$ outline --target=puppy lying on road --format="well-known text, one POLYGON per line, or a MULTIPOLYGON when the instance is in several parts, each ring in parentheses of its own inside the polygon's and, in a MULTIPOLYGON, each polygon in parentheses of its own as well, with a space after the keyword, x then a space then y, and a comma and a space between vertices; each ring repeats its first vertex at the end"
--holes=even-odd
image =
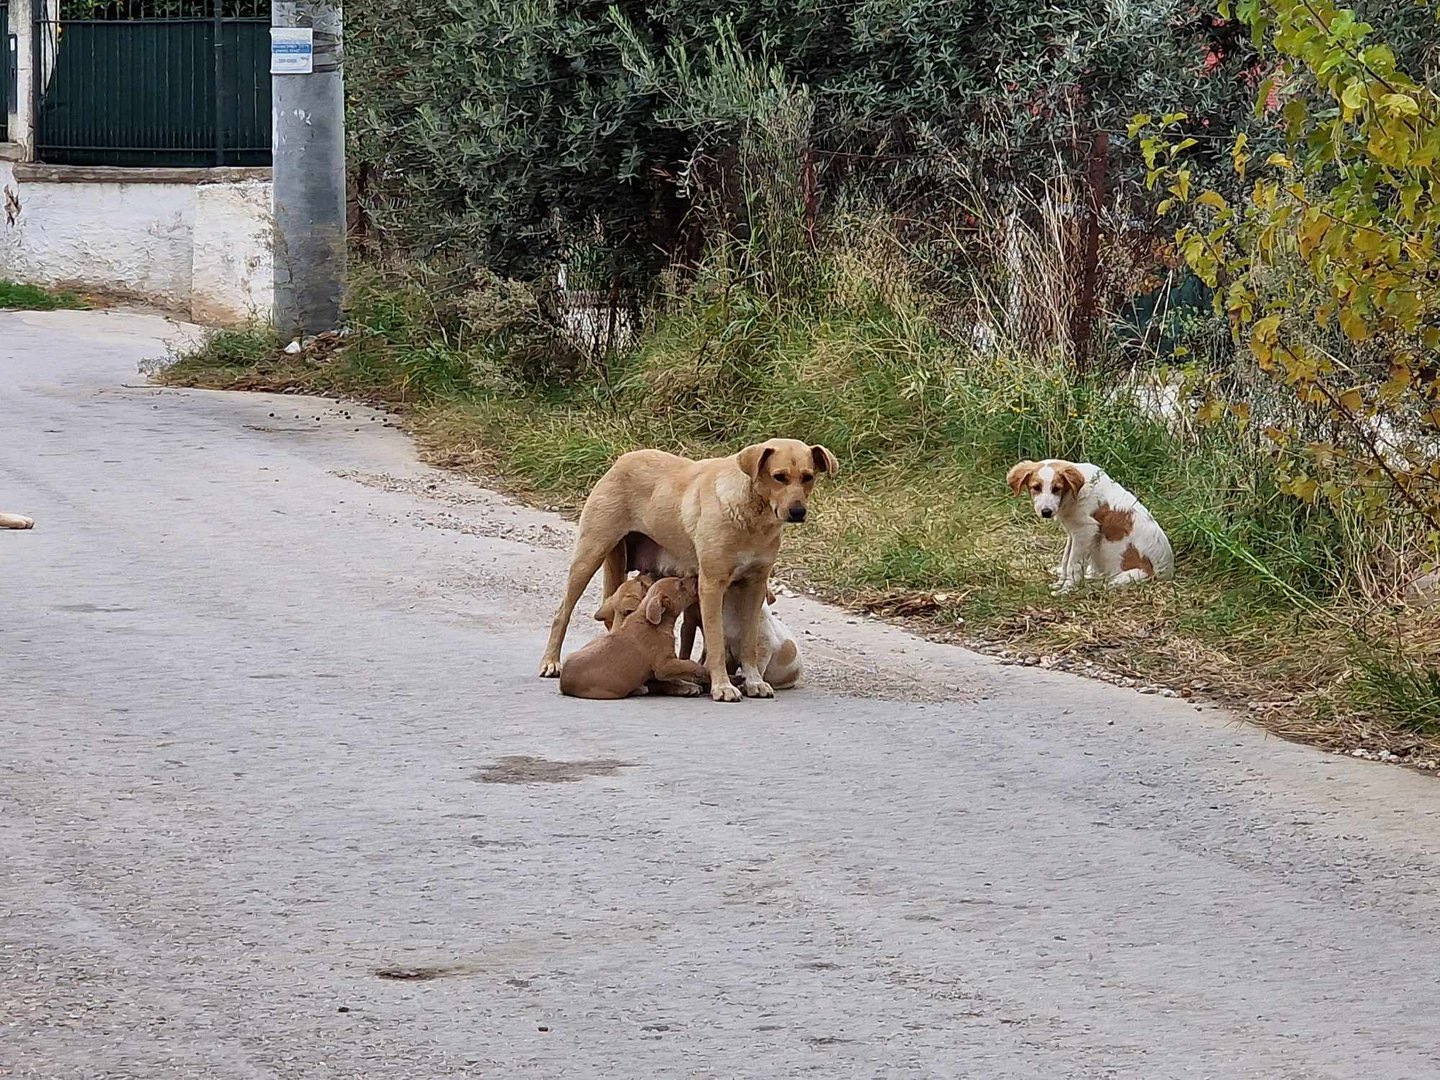
POLYGON ((1036 515, 1045 519, 1058 518, 1068 536, 1053 592, 1062 594, 1080 584, 1087 576, 1104 578, 1111 588, 1153 578, 1169 578, 1174 570, 1173 550, 1163 529, 1136 497, 1094 464, 1051 459, 1019 462, 1009 471, 1006 481, 1015 495, 1030 494, 1036 515))
MULTIPOLYGON (((798 644, 794 635, 774 611, 775 594, 767 588, 766 601, 761 613, 758 640, 758 664, 765 682, 775 689, 787 689, 796 685, 802 673, 798 644)), ((741 669, 739 659, 743 630, 743 616, 736 593, 727 593, 723 609, 727 667, 733 675, 741 669)), ((696 633, 701 621, 698 605, 687 610, 682 623, 680 643, 680 656, 688 659, 692 654, 696 633)), ((702 651, 702 664, 706 657, 702 651)))
POLYGON ((697 694, 707 673, 704 667, 688 659, 678 659, 675 654, 675 621, 699 596, 695 578, 670 578, 661 579, 650 587, 639 607, 626 616, 620 628, 584 646, 565 661, 560 672, 560 691, 566 695, 590 699, 609 700, 625 698, 645 688, 652 679, 664 683, 671 692, 697 694))

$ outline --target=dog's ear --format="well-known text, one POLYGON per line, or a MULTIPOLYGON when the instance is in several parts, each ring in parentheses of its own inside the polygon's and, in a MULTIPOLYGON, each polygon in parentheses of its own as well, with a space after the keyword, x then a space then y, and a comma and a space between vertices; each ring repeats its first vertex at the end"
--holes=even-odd
POLYGON ((1031 460, 1026 460, 1018 463, 1009 470, 1006 477, 1006 482, 1014 495, 1020 495, 1034 472, 1038 467, 1038 463, 1031 460))
POLYGON ((1064 479, 1067 491, 1070 495, 1075 495, 1085 486, 1086 480, 1084 474, 1077 466, 1070 464, 1061 470, 1060 474, 1064 479))
POLYGON ((776 603, 776 596, 774 592, 768 588, 766 590, 766 598, 768 604, 773 605, 776 603))
POLYGON ((822 445, 815 445, 810 448, 813 461, 817 472, 824 473, 833 477, 838 473, 838 460, 832 452, 822 445))
POLYGON ((659 625, 664 617, 664 602, 665 596, 663 590, 652 588, 644 601, 643 609, 646 620, 653 625, 659 625))
POLYGON ((738 461, 740 466, 752 480, 758 479, 763 468, 770 455, 774 453, 774 447, 764 444, 756 444, 747 447, 738 454, 738 461))

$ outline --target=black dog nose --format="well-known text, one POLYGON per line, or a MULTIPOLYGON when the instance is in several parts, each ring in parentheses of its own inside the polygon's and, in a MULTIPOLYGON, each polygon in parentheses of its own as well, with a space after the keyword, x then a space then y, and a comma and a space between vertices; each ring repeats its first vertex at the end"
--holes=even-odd
POLYGON ((795 523, 804 522, 807 512, 805 507, 792 507, 789 511, 788 516, 788 520, 795 523))
POLYGON ((1050 508, 1045 508, 1040 511, 1042 517, 1048 519, 1054 516, 1054 510, 1050 508))

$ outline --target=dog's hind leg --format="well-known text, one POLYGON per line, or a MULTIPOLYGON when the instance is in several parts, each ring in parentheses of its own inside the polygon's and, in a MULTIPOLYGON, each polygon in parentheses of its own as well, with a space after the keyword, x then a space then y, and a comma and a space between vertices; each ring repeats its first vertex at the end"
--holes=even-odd
POLYGON ((565 595, 553 621, 548 642, 539 673, 542 678, 559 677, 561 648, 573 611, 590 582, 612 551, 618 538, 604 537, 594 539, 584 536, 583 532, 578 541, 568 576, 565 595))
POLYGON ((603 565, 604 573, 603 585, 605 598, 611 596, 625 581, 628 571, 628 554, 626 541, 621 540, 606 554, 603 565))
POLYGON ((1108 578, 1107 583, 1108 587, 1115 588, 1147 580, 1151 575, 1142 569, 1136 568, 1123 571, 1108 578))

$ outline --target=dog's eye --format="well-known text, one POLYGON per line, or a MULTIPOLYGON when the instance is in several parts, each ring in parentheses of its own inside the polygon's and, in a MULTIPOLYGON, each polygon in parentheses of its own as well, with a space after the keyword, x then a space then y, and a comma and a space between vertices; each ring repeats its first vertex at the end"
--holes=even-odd
POLYGON ((800 479, 802 483, 811 483, 814 479, 814 474, 807 472, 801 473, 800 479))
POLYGON ((1031 492, 1038 494, 1042 491, 1042 485, 1038 484, 1031 485, 1031 492))
POLYGON ((781 472, 781 473, 774 473, 774 479, 777 483, 784 484, 789 484, 789 477, 788 473, 781 472))

